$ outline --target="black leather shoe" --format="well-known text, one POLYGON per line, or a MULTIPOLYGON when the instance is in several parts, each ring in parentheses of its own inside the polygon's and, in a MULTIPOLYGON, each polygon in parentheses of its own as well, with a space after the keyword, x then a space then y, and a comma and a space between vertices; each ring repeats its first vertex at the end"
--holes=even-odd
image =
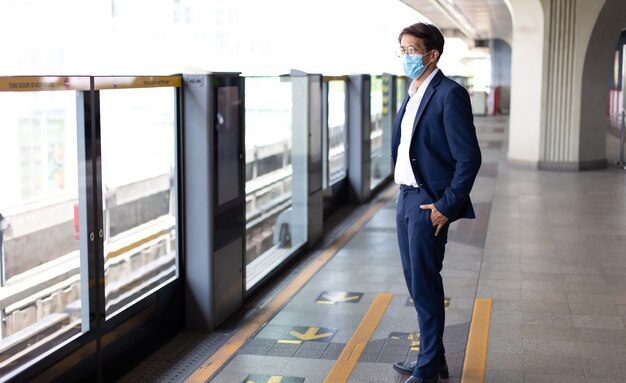
MULTIPOLYGON (((395 370, 404 374, 412 374, 417 362, 413 361, 411 362, 397 362, 392 365, 395 370)), ((449 371, 446 359, 440 364, 438 371, 441 379, 449 379, 449 371)))
POLYGON ((403 383, 440 383, 441 381, 439 375, 440 374, 438 374, 433 377, 427 378, 420 378, 413 376, 412 376, 407 380, 403 383))

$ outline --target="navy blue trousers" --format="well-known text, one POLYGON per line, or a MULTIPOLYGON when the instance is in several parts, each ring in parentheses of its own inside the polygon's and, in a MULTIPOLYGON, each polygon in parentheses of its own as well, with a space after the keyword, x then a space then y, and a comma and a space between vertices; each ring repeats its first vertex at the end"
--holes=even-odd
POLYGON ((434 236, 436 228, 432 224, 430 216, 432 211, 420 209, 420 205, 433 203, 423 189, 408 187, 402 185, 400 189, 396 210, 397 235, 404 275, 409 293, 415 305, 420 333, 420 345, 417 363, 412 375, 420 378, 434 376, 437 372, 439 364, 444 356, 443 337, 445 323, 444 292, 442 278, 440 274, 442 269, 449 224, 442 228, 438 236, 434 236))

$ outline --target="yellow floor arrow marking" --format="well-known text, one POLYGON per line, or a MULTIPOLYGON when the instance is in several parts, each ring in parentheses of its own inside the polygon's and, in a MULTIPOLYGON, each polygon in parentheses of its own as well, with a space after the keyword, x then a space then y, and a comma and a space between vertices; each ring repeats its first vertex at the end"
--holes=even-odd
POLYGON ((282 381, 282 377, 280 376, 273 376, 266 382, 269 383, 280 383, 282 381))
POLYGON ((334 303, 337 302, 337 298, 336 296, 326 295, 328 294, 323 294, 322 297, 323 298, 328 299, 326 300, 330 301, 334 303))
POLYGON ((323 338, 332 335, 332 333, 329 333, 317 334, 317 331, 319 331, 319 327, 309 327, 305 333, 303 334, 293 330, 290 331, 289 334, 298 338, 306 341, 310 340, 323 338))
POLYGON ((339 292, 338 294, 334 296, 325 294, 322 295, 322 297, 330 301, 337 302, 343 302, 352 300, 356 300, 360 297, 358 296, 348 296, 348 292, 339 292))

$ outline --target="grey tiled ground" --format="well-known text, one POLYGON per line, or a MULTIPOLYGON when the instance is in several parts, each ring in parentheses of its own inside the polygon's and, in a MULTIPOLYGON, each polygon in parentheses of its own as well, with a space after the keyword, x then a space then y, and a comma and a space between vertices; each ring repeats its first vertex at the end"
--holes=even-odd
MULTIPOLYGON (((411 341, 393 342, 389 340, 390 333, 408 333, 418 331, 415 310, 406 304, 408 296, 402 275, 395 231, 395 198, 392 198, 307 284, 238 354, 216 379, 221 379, 222 374, 233 374, 237 371, 269 375, 281 374, 304 377, 306 382, 323 381, 343 347, 355 331, 377 294, 384 291, 394 294, 393 300, 371 338, 350 378, 350 382, 370 383, 377 382, 402 382, 407 378, 392 369, 392 361, 416 358, 417 351, 411 350, 411 341), (338 329, 331 342, 323 345, 305 341, 302 345, 277 346, 277 342, 292 326, 329 327, 338 329), (341 303, 326 305, 316 303, 316 299, 323 290, 359 292, 364 294, 358 304, 341 303)), ((458 382, 461 374, 467 338, 483 255, 496 178, 498 174, 497 160, 502 133, 493 133, 495 127, 487 120, 485 129, 478 123, 480 138, 489 141, 483 149, 486 158, 495 158, 496 162, 486 160, 472 195, 479 219, 472 221, 460 221, 451 226, 443 273, 446 296, 449 300, 446 321, 445 341, 452 382, 458 382)), ((521 289, 520 279, 508 289, 521 289)), ((501 291, 499 282, 487 287, 501 291)), ((506 121, 496 123, 496 128, 506 121)))
POLYGON ((486 382, 626 382, 626 331, 624 311, 626 284, 624 269, 626 262, 626 185, 624 172, 613 169, 589 172, 541 172, 510 167, 504 160, 499 162, 477 294, 493 298, 486 382))
MULTIPOLYGON (((616 170, 571 173, 525 170, 509 166, 506 161, 507 118, 476 118, 477 129, 483 152, 483 165, 472 194, 479 219, 456 222, 451 228, 443 272, 446 297, 450 298, 446 321, 445 344, 453 382, 459 382, 474 300, 477 296, 493 298, 486 376, 485 382, 626 382, 626 174, 616 170)), ((351 383, 402 382, 407 378, 391 369, 391 361, 404 357, 415 358, 415 351, 410 351, 410 343, 400 346, 387 342, 391 332, 413 332, 418 330, 413 308, 405 305, 408 297, 401 273, 395 234, 394 197, 355 236, 218 375, 214 382, 239 382, 249 374, 278 374, 304 377, 306 382, 322 382, 379 291, 393 293, 394 297, 350 377, 351 383), (330 327, 338 330, 330 343, 305 342, 284 352, 286 356, 270 356, 276 342, 292 326, 330 327), (360 292, 364 295, 359 303, 316 304, 315 300, 323 290, 360 292)))

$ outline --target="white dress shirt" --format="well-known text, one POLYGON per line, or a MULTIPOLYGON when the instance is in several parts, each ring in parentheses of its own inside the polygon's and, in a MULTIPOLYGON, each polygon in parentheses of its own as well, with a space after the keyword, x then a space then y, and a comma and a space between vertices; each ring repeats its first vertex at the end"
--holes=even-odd
POLYGON ((437 67, 424 81, 418 89, 414 79, 408 90, 409 99, 401 123, 401 134, 400 143, 398 149, 394 175, 394 183, 416 187, 418 186, 411 165, 411 161, 409 155, 410 144, 412 139, 413 129, 418 109, 426 89, 434 76, 439 70, 437 67))

